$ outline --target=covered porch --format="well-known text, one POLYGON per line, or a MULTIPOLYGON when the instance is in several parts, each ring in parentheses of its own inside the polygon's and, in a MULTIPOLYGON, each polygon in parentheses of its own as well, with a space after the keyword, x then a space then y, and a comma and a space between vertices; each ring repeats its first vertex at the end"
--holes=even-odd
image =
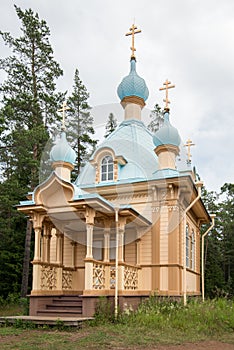
POLYGON ((68 205, 54 208, 46 208, 42 205, 25 205, 18 209, 31 216, 35 234, 35 243, 33 265, 33 282, 31 294, 31 315, 36 315, 37 310, 43 308, 52 299, 57 296, 81 296, 94 300, 100 296, 114 296, 116 285, 116 266, 118 273, 118 295, 137 295, 142 286, 141 269, 141 232, 150 226, 150 222, 130 206, 120 207, 115 207, 102 198, 93 198, 92 194, 89 198, 82 198, 72 201, 68 205), (118 259, 118 264, 116 264, 116 255, 118 259))

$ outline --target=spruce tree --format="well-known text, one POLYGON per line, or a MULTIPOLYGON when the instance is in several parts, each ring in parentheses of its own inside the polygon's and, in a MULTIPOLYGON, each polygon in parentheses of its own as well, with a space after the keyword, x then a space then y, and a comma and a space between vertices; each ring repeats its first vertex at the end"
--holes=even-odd
MULTIPOLYGON (((21 24, 21 36, 14 38, 9 32, 0 32, 2 38, 5 44, 11 49, 12 53, 9 57, 0 59, 0 68, 6 72, 6 79, 0 86, 0 100, 1 104, 0 117, 1 124, 0 129, 1 134, 0 159, 3 180, 1 184, 5 196, 1 196, 0 211, 1 217, 6 219, 6 226, 2 221, 1 234, 10 234, 15 230, 18 235, 24 234, 20 231, 24 227, 25 232, 26 223, 15 209, 7 211, 3 208, 8 208, 12 204, 16 204, 29 190, 33 190, 38 183, 38 173, 40 157, 49 136, 49 131, 58 117, 56 112, 62 98, 61 94, 56 93, 55 83, 57 78, 62 75, 62 71, 58 63, 54 60, 52 48, 49 41, 50 31, 45 21, 40 19, 38 14, 29 9, 24 11, 15 5, 16 12, 21 24), (17 227, 13 224, 19 219, 17 227), (12 188, 11 192, 6 189, 12 188)), ((27 271, 22 282, 23 296, 27 291, 27 271)), ((13 253, 22 257, 22 247, 21 240, 17 240, 20 245, 13 253)), ((24 266, 28 266, 30 258, 28 252, 25 256, 24 266)), ((31 236, 31 230, 27 229, 27 234, 31 236)), ((30 237, 26 237, 27 242, 30 242, 30 237)), ((8 285, 9 292, 12 285, 8 285)), ((6 294, 7 289, 5 285, 4 289, 6 294)), ((9 273, 5 270, 3 274, 9 273)), ((22 270, 17 272, 18 276, 22 270)))
POLYGON ((117 127, 117 120, 114 116, 113 113, 110 113, 108 118, 106 126, 105 125, 106 132, 104 136, 106 139, 117 127))
POLYGON ((68 128, 69 140, 77 155, 77 159, 75 169, 76 176, 80 174, 81 169, 85 162, 93 151, 98 141, 92 138, 95 132, 93 126, 94 121, 90 111, 91 108, 88 103, 89 94, 85 86, 80 78, 78 69, 75 70, 73 90, 71 96, 67 100, 67 105, 69 108, 67 112, 68 118, 67 124, 68 128))
POLYGON ((158 104, 156 104, 151 112, 150 116, 151 120, 147 127, 152 133, 155 133, 162 126, 164 121, 163 112, 161 108, 158 104))

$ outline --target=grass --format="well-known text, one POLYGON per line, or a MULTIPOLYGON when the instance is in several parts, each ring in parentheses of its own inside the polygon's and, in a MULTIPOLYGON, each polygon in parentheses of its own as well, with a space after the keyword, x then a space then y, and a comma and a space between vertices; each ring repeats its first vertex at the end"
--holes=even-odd
MULTIPOLYGON (((117 322, 113 322, 110 308, 106 307, 98 307, 99 312, 94 321, 87 324, 81 329, 70 329, 65 331, 64 328, 42 329, 44 328, 30 329, 32 330, 6 326, 0 327, 0 347, 2 350, 11 349, 27 350, 28 349, 62 349, 66 350, 97 349, 101 350, 108 349, 132 349, 138 347, 139 349, 150 348, 159 344, 179 344, 187 342, 195 342, 209 340, 217 340, 234 344, 234 301, 223 299, 214 300, 203 303, 196 301, 190 302, 186 308, 179 303, 168 301, 164 301, 159 303, 157 298, 152 297, 146 302, 140 306, 136 313, 127 309, 125 313, 121 314, 117 322)), ((104 299, 99 302, 105 306, 106 302, 104 299)))

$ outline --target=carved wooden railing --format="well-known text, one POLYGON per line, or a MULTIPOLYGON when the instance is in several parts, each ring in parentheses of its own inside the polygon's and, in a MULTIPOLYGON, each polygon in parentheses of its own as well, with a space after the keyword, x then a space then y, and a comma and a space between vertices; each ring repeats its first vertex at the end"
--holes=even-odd
POLYGON ((124 266, 124 289, 127 290, 137 290, 138 288, 138 268, 133 266, 124 266))
POLYGON ((55 290, 57 285, 57 267, 53 265, 43 265, 45 264, 41 265, 41 289, 44 290, 55 290))
POLYGON ((41 277, 40 280, 41 290, 48 290, 53 291, 58 289, 67 290, 72 290, 72 285, 74 268, 69 267, 65 267, 54 263, 50 264, 46 263, 40 263, 41 268, 40 273, 41 277), (59 273, 60 274, 61 274, 62 283, 61 288, 58 288, 59 273))
MULTIPOLYGON (((97 290, 110 289, 115 289, 116 278, 115 263, 107 263, 93 260, 93 269, 92 284, 92 288, 97 290)), ((119 283, 122 287, 119 288, 133 291, 138 289, 138 272, 139 268, 125 263, 119 263, 119 278, 123 280, 119 283)))
POLYGON ((74 269, 64 267, 62 273, 62 289, 65 290, 72 290, 73 271, 74 269))
POLYGON ((93 289, 105 289, 105 265, 101 263, 95 262, 93 264, 93 289))

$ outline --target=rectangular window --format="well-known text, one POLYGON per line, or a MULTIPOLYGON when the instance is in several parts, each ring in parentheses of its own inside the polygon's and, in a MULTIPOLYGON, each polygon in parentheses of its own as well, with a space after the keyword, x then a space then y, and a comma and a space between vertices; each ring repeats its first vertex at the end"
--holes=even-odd
POLYGON ((196 232, 192 231, 191 242, 191 267, 194 271, 195 269, 195 233, 196 232))
POLYGON ((189 249, 190 244, 189 229, 188 225, 186 225, 186 267, 188 267, 189 269, 190 265, 189 267, 190 253, 190 247, 189 249))

